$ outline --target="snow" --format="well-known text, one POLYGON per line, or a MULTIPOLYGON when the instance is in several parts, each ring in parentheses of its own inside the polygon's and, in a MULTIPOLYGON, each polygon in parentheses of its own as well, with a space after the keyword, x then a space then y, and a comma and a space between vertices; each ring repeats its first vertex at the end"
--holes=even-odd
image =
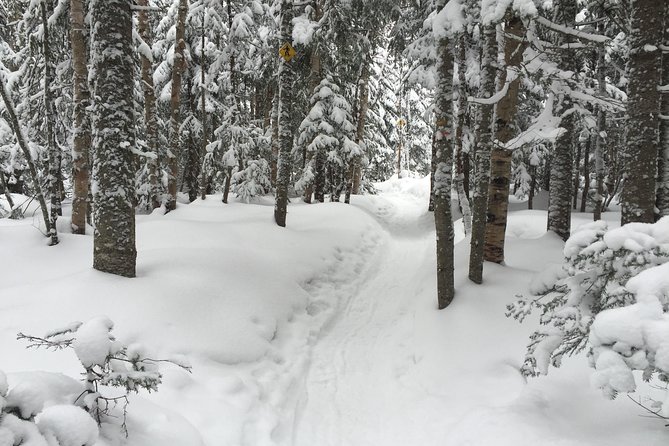
POLYGON ((41 412, 36 421, 38 428, 47 441, 56 440, 51 444, 62 446, 93 446, 96 442, 98 438, 98 428, 96 423, 86 411, 76 406, 68 405, 53 405, 41 412))
POLYGON ((464 30, 466 26, 466 22, 463 10, 463 6, 460 0, 449 0, 447 4, 438 12, 432 21, 432 26, 434 35, 436 39, 445 38, 449 38, 464 30))
POLYGON ((74 350, 81 363, 87 368, 96 365, 103 365, 110 354, 112 349, 112 339, 110 339, 110 332, 113 327, 113 322, 106 317, 98 317, 83 324, 77 329, 73 343, 74 350))
MULTIPOLYGON (((503 315, 516 294, 527 293, 534 275, 562 259, 564 245, 558 237, 545 233, 546 210, 524 210, 526 203, 515 200, 510 204, 505 265, 484 264, 484 285, 474 285, 467 280, 468 245, 461 220, 456 222, 456 298, 448 310, 436 311, 434 221, 428 210, 429 178, 395 178, 377 185, 379 195, 353 196, 350 207, 339 202, 308 205, 293 200, 289 227, 279 229, 272 220, 273 199, 264 197, 250 204, 222 204, 216 194, 164 214, 137 216, 138 274, 133 280, 116 277, 91 270, 92 237, 62 233, 60 245, 48 248, 29 220, 15 221, 0 218, 0 246, 12 255, 0 256, 0 310, 4 316, 0 329, 0 368, 7 373, 8 387, 37 419, 45 433, 45 415, 59 417, 59 405, 72 403, 82 391, 80 360, 96 365, 113 347, 108 335, 113 320, 115 337, 125 345, 142 344, 151 358, 179 357, 192 365, 192 374, 171 364, 158 364, 164 379, 157 392, 129 395, 127 440, 119 440, 119 421, 103 424, 96 445, 165 446, 438 445, 507 445, 614 446, 666 444, 665 428, 655 420, 637 417, 639 409, 624 398, 608 402, 590 382, 594 372, 581 354, 543 377, 527 380, 519 372, 533 320, 521 325, 503 315), (76 330, 76 351, 27 350, 15 339, 17 331, 38 335, 74 320, 85 321, 76 330), (32 398, 26 388, 37 389, 32 398)), ((669 361, 665 332, 649 324, 647 342, 658 346, 657 364, 669 361)), ((19 419, 6 414, 0 424, 0 443, 18 433, 19 419)), ((591 231, 590 214, 574 214, 573 227, 591 231)), ((76 407, 55 424, 67 431, 76 407)), ((93 429, 76 428, 72 435, 93 434, 93 429)), ((599 355, 602 363, 616 364, 616 358, 599 355)), ((92 437, 80 436, 77 444, 89 444, 92 437)), ((648 277, 635 285, 642 293, 648 277)), ((620 214, 606 213, 609 223, 620 214)), ((69 225, 66 211, 61 224, 69 225)))

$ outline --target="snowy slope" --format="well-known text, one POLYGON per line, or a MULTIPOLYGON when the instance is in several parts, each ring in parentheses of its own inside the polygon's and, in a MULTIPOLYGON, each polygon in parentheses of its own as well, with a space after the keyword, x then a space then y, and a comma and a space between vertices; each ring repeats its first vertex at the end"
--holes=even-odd
MULTIPOLYGON (((0 370, 8 371, 10 387, 27 378, 24 371, 45 370, 78 378, 81 371, 72 352, 27 351, 14 339, 18 330, 39 335, 54 327, 104 314, 116 322, 115 332, 123 342, 142 342, 154 357, 186 356, 194 368, 192 375, 169 365, 162 367, 165 380, 160 392, 131 399, 129 446, 169 445, 246 446, 283 445, 385 445, 615 445, 667 443, 663 426, 658 421, 638 417, 640 410, 624 398, 610 403, 589 386, 590 371, 582 357, 569 360, 562 369, 526 383, 518 372, 531 324, 520 325, 504 316, 505 305, 518 293, 525 292, 533 273, 561 259, 561 241, 545 233, 545 211, 516 211, 510 216, 506 266, 485 264, 485 284, 471 285, 466 278, 468 247, 459 221, 456 225, 457 293, 454 303, 445 311, 436 311, 433 220, 426 210, 429 180, 403 179, 379 184, 379 196, 353 197, 352 204, 290 205, 287 229, 273 225, 271 203, 222 205, 217 196, 182 207, 167 215, 140 216, 138 220, 138 278, 117 278, 91 270, 92 238, 62 234, 62 244, 50 248, 28 221, 0 220, 0 245, 5 255, 0 258, 0 313, 0 370)), ((575 217, 575 225, 590 216, 575 217)))

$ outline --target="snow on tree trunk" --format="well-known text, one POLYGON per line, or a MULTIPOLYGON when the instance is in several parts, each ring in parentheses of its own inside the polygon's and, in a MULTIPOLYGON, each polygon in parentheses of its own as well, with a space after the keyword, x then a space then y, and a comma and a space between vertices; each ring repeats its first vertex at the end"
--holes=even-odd
POLYGON ((659 128, 660 94, 657 87, 660 83, 661 53, 659 49, 659 36, 663 36, 663 14, 658 13, 658 3, 654 0, 632 0, 629 37, 630 50, 626 73, 629 80, 627 108, 625 170, 622 198, 622 216, 621 223, 637 222, 650 223, 654 222, 655 190, 659 141, 659 128))
MULTIPOLYGON (((369 103, 369 82, 371 73, 369 65, 371 61, 366 58, 363 62, 359 84, 358 113, 356 128, 356 142, 361 148, 364 147, 364 133, 369 103)), ((359 194, 362 176, 362 169, 360 157, 356 157, 353 161, 353 171, 351 189, 351 194, 359 194)))
POLYGON ((135 237, 133 148, 135 144, 133 94, 133 56, 131 0, 95 0, 92 4, 92 36, 91 55, 93 62, 94 131, 93 136, 93 192, 94 204, 93 215, 95 226, 94 249, 94 268, 101 271, 134 278, 136 258, 135 237))
POLYGON ((207 156, 207 147, 208 143, 207 136, 207 121, 206 106, 207 90, 205 84, 206 79, 205 74, 205 28, 204 30, 205 21, 203 16, 202 22, 201 37, 201 51, 200 55, 201 61, 200 73, 201 95, 200 111, 201 117, 202 129, 201 150, 203 159, 201 167, 200 182, 201 199, 205 201, 207 190, 207 176, 205 168, 205 160, 207 156))
POLYGON ((88 84, 87 48, 85 34, 85 17, 83 0, 70 0, 70 35, 72 50, 74 108, 73 125, 73 147, 72 151, 73 165, 72 179, 73 187, 71 229, 73 234, 85 234, 86 219, 88 203, 89 181, 89 150, 91 142, 91 132, 87 109, 90 103, 90 95, 88 84))
MULTIPOLYGON (((586 207, 588 196, 590 181, 590 148, 592 139, 589 134, 584 141, 584 154, 583 159, 584 165, 583 169, 584 179, 584 185, 582 193, 581 198, 580 212, 586 212, 586 207)), ((578 178, 578 174, 576 177, 578 178)))
MULTIPOLYGON (((310 59, 310 96, 313 95, 323 78, 322 69, 320 50, 319 45, 314 45, 311 52, 310 59)), ((304 195, 304 200, 307 204, 312 202, 312 196, 314 192, 314 182, 310 181, 305 188, 304 195)), ((322 11, 319 2, 314 2, 313 21, 318 22, 322 17, 322 11)), ((315 171, 316 164, 313 159, 316 154, 305 147, 306 164, 313 164, 315 171)), ((324 172, 314 171, 314 175, 324 175, 324 172)), ((324 165, 321 163, 318 167, 323 169, 324 165)))
MULTIPOLYGON (((593 217, 594 221, 600 220, 603 209, 604 180, 606 175, 606 171, 604 163, 605 138, 606 124, 606 114, 603 106, 599 105, 597 112, 595 143, 595 161, 596 191, 594 199, 594 210, 593 217)), ((600 45, 598 49, 597 74, 598 91, 601 97, 606 97, 606 79, 605 75, 606 63, 605 57, 606 51, 604 45, 600 45)), ((598 26, 598 31, 603 34, 604 28, 603 23, 598 26)))
MULTIPOLYGON (((279 147, 276 189, 276 201, 274 213, 275 221, 280 227, 285 227, 288 201, 288 188, 291 172, 291 158, 293 135, 290 126, 290 122, 292 111, 292 96, 293 73, 288 68, 289 61, 282 60, 279 69, 279 82, 278 143, 279 147)), ((281 38, 280 45, 292 42, 292 11, 293 5, 292 0, 281 0, 281 38)))
MULTIPOLYGON (((160 206, 161 203, 158 173, 160 164, 158 149, 158 124, 156 112, 156 102, 155 89, 153 79, 153 60, 149 59, 146 51, 140 52, 142 82, 144 97, 144 115, 146 130, 146 140, 149 153, 155 155, 148 160, 149 166, 149 186, 150 190, 149 194, 150 206, 154 209, 160 206)), ((151 24, 146 10, 140 10, 138 16, 138 31, 142 39, 149 49, 152 45, 151 24)), ((148 0, 138 0, 137 4, 142 7, 148 7, 148 0)))
POLYGON ((664 18, 665 23, 664 42, 665 48, 662 57, 662 80, 661 103, 660 138, 660 152, 658 158, 658 185, 656 203, 660 217, 669 215, 669 52, 665 52, 669 45, 669 2, 665 6, 664 18))
MULTIPOLYGON (((574 103, 570 95, 570 88, 565 81, 556 79, 552 83, 551 89, 556 95, 554 115, 562 117, 560 126, 563 130, 554 143, 554 151, 551 163, 549 189, 549 198, 547 230, 555 233, 565 241, 569 238, 570 232, 573 179, 573 134, 575 130, 575 114, 573 110, 574 103)), ((558 59, 560 68, 574 72, 578 70, 578 62, 569 46, 575 40, 565 33, 557 40, 567 49, 562 49, 558 59)), ((573 27, 578 10, 575 0, 563 0, 557 7, 556 15, 558 23, 569 27, 573 27)))
POLYGON ((453 164, 452 109, 453 87, 453 56, 451 50, 449 38, 443 37, 438 40, 437 51, 437 85, 435 95, 435 112, 436 122, 434 144, 436 168, 434 178, 434 210, 436 234, 437 256, 437 286, 438 308, 442 309, 447 307, 452 301, 454 297, 454 232, 451 209, 452 170, 453 164))
MULTIPOLYGON (((499 263, 504 262, 504 253, 505 233, 507 222, 509 190, 511 171, 511 152, 499 147, 493 147, 491 155, 491 173, 488 202, 488 207, 484 251, 484 260, 499 263)), ((496 120, 496 139, 499 144, 505 144, 515 136, 516 130, 513 122, 517 111, 518 95, 520 84, 520 77, 510 82, 507 92, 497 105, 496 120)), ((504 39, 504 57, 506 68, 519 68, 526 44, 524 40, 525 28, 521 19, 515 15, 506 20, 505 34, 509 36, 504 39)), ((506 80, 506 71, 502 75, 503 84, 506 80)))
POLYGON ((185 27, 188 10, 188 0, 179 0, 178 14, 176 26, 176 33, 174 51, 174 61, 172 69, 172 78, 170 102, 170 124, 169 149, 170 147, 169 160, 170 174, 168 180, 168 199, 166 205, 168 211, 176 209, 177 182, 180 151, 180 94, 182 83, 182 76, 185 66, 185 27))
MULTIPOLYGON (((472 212, 473 216, 469 268, 469 279, 478 284, 482 283, 483 265, 483 259, 490 179, 490 160, 493 144, 492 123, 494 108, 494 104, 482 104, 480 112, 478 146, 475 156, 476 163, 475 167, 474 186, 472 202, 473 206, 472 212)), ((481 96, 485 98, 493 95, 495 91, 495 74, 496 68, 495 63, 498 51, 495 25, 488 24, 483 27, 482 40, 483 47, 481 65, 481 96)))
POLYGON ((50 226, 49 235, 51 239, 51 245, 55 245, 59 243, 57 232, 57 217, 62 214, 61 205, 61 164, 62 158, 60 149, 56 143, 53 122, 55 118, 55 111, 51 86, 55 76, 50 45, 50 40, 48 16, 46 5, 43 1, 40 7, 43 30, 42 41, 42 47, 44 55, 44 64, 45 68, 44 77, 44 96, 46 139, 48 158, 48 174, 47 181, 50 198, 50 226))
POLYGON ((48 237, 51 233, 51 222, 49 218, 49 213, 48 209, 35 164, 33 159, 26 139, 23 133, 22 128, 18 120, 15 107, 7 89, 7 82, 5 73, 0 70, 0 94, 5 105, 5 109, 8 115, 10 124, 15 134, 19 146, 25 158, 31 178, 33 192, 36 196, 41 209, 42 215, 48 237))
POLYGON ((457 111, 455 145, 456 168, 455 177, 455 185, 458 196, 458 200, 463 216, 464 231, 466 235, 470 235, 472 227, 472 212, 468 196, 465 190, 465 176, 463 170, 463 140, 467 103, 466 80, 466 48, 467 40, 464 32, 458 37, 458 50, 457 54, 458 72, 458 88, 457 111))

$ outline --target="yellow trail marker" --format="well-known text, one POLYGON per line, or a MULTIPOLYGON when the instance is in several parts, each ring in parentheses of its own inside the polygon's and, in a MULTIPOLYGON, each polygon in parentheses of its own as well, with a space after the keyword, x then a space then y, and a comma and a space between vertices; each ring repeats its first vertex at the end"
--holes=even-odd
POLYGON ((403 128, 406 124, 407 123, 405 119, 401 118, 400 118, 397 123, 397 125, 401 128, 403 128))
POLYGON ((290 43, 287 42, 283 44, 279 50, 279 54, 284 60, 284 61, 288 62, 296 55, 296 51, 292 46, 290 43))

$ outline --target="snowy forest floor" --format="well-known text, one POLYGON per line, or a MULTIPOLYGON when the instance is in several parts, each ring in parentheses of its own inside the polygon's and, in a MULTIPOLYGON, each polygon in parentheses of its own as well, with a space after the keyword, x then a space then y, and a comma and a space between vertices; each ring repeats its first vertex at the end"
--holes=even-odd
MULTIPOLYGON (((667 433, 660 420, 642 417, 647 414, 623 396, 610 402, 588 384, 591 372, 584 357, 567 358, 561 369, 552 369, 548 376, 526 380, 518 373, 536 317, 520 324, 505 317, 505 308, 549 262, 561 262, 562 241, 545 233, 546 211, 523 211, 524 203, 512 204, 507 233, 507 265, 485 264, 485 284, 478 286, 467 281, 468 245, 459 220, 456 224, 456 299, 447 310, 436 311, 434 225, 427 208, 429 179, 401 179, 378 184, 380 194, 353 197, 351 206, 338 203, 307 205, 296 202, 289 207, 288 228, 278 228, 272 221, 272 202, 222 205, 218 195, 180 207, 170 214, 137 217, 138 278, 119 278, 92 270, 92 237, 67 235, 68 218, 60 219, 61 244, 49 248, 30 218, 20 221, 0 220, 0 353, 0 370, 7 372, 10 386, 26 383, 55 402, 65 390, 53 383, 68 381, 54 372, 79 380, 82 369, 72 351, 27 350, 16 338, 18 331, 38 335, 73 321, 107 314, 115 323, 115 333, 122 342, 143 344, 154 357, 185 356, 193 366, 192 374, 171 365, 160 366, 165 380, 158 393, 133 395, 129 408, 129 438, 121 443, 133 446, 338 446, 523 445, 598 446, 667 444, 667 433)), ((574 214, 573 228, 591 219, 591 214, 574 214)), ((102 437, 97 445, 119 445, 115 439, 102 437)), ((620 214, 607 213, 612 226, 620 214)))

